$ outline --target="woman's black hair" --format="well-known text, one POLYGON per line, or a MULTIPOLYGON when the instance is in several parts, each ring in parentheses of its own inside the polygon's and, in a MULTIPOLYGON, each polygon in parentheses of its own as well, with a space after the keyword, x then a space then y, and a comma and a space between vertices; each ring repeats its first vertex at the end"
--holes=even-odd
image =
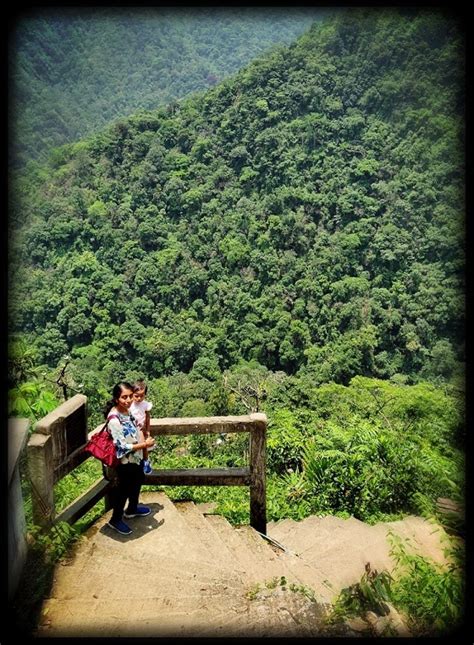
POLYGON ((133 386, 127 382, 123 381, 114 385, 112 392, 112 398, 105 406, 104 411, 104 415, 106 419, 111 409, 116 405, 121 394, 124 389, 127 389, 133 392, 133 386))

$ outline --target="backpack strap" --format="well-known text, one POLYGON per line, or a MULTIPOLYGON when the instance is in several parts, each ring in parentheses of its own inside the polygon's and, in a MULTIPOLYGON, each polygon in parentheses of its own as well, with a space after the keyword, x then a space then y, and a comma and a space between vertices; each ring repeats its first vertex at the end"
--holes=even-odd
POLYGON ((114 418, 120 419, 118 418, 120 417, 116 414, 110 414, 112 415, 108 416, 105 424, 102 429, 103 430, 105 430, 106 429, 108 425, 110 420, 114 418))

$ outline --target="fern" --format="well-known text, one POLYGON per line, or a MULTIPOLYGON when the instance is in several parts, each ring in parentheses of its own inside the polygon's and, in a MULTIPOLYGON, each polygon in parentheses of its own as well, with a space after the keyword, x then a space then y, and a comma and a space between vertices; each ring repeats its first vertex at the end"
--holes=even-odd
POLYGON ((283 483, 287 490, 287 500, 297 502, 304 498, 309 492, 308 482, 303 476, 301 472, 297 470, 296 472, 287 472, 282 477, 283 483))

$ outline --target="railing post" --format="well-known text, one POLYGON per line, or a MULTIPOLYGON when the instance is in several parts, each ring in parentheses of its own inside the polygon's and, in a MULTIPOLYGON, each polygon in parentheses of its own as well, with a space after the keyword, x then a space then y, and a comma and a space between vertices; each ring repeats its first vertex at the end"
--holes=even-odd
POLYGON ((259 532, 266 535, 266 476, 265 472, 266 466, 266 436, 267 420, 265 414, 253 414, 251 417, 254 424, 250 434, 250 525, 259 532))
POLYGON ((47 435, 38 433, 34 433, 30 438, 27 448, 29 473, 32 486, 32 501, 33 519, 36 525, 47 528, 53 523, 55 514, 54 501, 54 478, 53 455, 53 443, 51 435, 47 435))
POLYGON ((54 480, 55 483, 71 470, 69 461, 73 455, 82 448, 88 439, 87 424, 87 397, 82 394, 77 394, 65 401, 54 410, 38 421, 35 426, 35 433, 52 436, 52 444, 54 480))

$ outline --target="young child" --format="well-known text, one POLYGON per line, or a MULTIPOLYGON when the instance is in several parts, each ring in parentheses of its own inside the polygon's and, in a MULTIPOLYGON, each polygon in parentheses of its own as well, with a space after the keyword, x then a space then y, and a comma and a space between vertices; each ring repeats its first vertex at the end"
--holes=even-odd
MULTIPOLYGON (((133 383, 133 402, 130 408, 130 412, 135 419, 141 434, 140 441, 145 441, 150 435, 150 411, 152 408, 152 403, 146 400, 145 398, 147 391, 147 385, 142 379, 133 383)), ((143 469, 146 475, 152 473, 152 468, 149 460, 148 459, 148 449, 143 449, 143 469)))

